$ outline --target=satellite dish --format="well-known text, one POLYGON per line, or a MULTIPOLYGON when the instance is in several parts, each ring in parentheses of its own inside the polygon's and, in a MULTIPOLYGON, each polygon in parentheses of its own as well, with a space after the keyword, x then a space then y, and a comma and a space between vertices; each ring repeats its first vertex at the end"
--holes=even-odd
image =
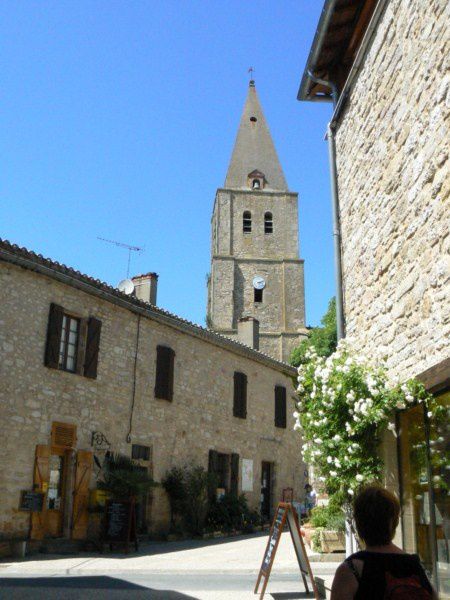
POLYGON ((134 284, 132 280, 130 279, 123 279, 125 280, 120 281, 118 285, 118 289, 122 292, 129 295, 133 293, 134 291, 134 284))

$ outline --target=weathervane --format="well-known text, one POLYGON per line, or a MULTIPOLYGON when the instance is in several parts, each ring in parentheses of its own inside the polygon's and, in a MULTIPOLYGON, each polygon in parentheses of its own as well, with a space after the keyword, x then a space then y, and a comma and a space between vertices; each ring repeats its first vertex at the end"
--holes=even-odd
POLYGON ((248 73, 250 73, 250 81, 253 81, 254 77, 253 79, 254 68, 252 67, 251 66, 248 70, 248 73))

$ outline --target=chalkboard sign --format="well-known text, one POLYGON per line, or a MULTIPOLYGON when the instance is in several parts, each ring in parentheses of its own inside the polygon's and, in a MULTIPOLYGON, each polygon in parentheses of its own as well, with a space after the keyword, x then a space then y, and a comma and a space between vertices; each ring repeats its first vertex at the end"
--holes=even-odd
POLYGON ((254 593, 258 593, 258 589, 262 578, 264 578, 263 584, 260 595, 261 600, 264 596, 265 592, 279 542, 286 523, 290 532, 306 592, 309 592, 306 576, 310 579, 312 589, 314 593, 314 597, 318 600, 319 596, 301 535, 297 516, 296 512, 291 503, 282 502, 278 504, 273 521, 255 588, 254 593))
POLYGON ((113 543, 124 543, 128 552, 128 546, 130 541, 134 542, 137 551, 136 520, 134 500, 108 500, 105 505, 104 542, 110 543, 111 548, 113 543))
POLYGON ((19 510, 34 512, 42 512, 43 508, 45 494, 41 492, 28 491, 24 490, 21 494, 19 510))

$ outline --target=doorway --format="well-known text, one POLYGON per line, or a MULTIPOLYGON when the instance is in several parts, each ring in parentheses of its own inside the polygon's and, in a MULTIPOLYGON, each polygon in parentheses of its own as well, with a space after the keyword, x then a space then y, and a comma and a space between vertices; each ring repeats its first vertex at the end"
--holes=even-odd
POLYGON ((270 521, 272 514, 272 489, 273 467, 273 463, 265 461, 263 461, 261 467, 261 515, 264 521, 270 521))
POLYGON ((46 532, 49 537, 61 537, 63 533, 63 527, 65 488, 64 482, 65 482, 67 466, 65 450, 52 447, 49 459, 48 486, 46 498, 46 532))

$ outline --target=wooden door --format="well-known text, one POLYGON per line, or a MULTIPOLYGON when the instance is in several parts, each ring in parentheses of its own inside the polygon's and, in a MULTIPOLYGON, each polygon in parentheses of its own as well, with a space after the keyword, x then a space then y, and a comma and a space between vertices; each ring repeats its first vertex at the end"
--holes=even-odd
POLYGON ((42 512, 31 512, 31 520, 30 539, 43 539, 46 533, 46 518, 47 496, 49 473, 49 460, 51 449, 49 446, 41 445, 36 445, 35 458, 33 477, 33 490, 45 494, 42 512))
POLYGON ((89 486, 91 477, 93 458, 93 452, 80 450, 77 452, 75 480, 73 495, 72 539, 86 539, 89 516, 88 510, 89 500, 89 486))
POLYGON ((264 461, 263 460, 261 468, 261 514, 266 520, 270 520, 271 516, 272 502, 272 478, 273 470, 272 463, 264 461))

